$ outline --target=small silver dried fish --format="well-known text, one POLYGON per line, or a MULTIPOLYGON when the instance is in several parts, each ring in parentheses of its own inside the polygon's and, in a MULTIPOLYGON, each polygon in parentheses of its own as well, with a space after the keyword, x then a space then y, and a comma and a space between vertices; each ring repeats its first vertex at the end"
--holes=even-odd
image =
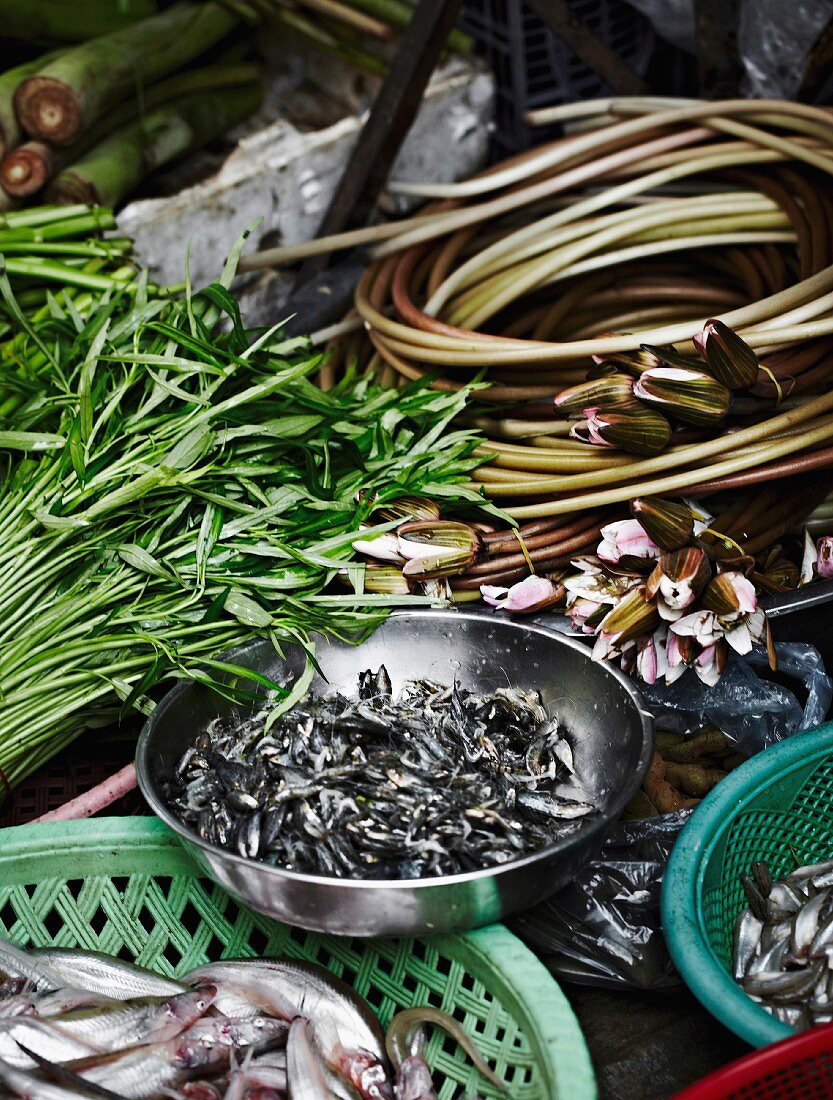
POLYGON ((780 880, 773 882, 768 865, 760 861, 740 880, 750 906, 738 916, 733 937, 733 976, 746 992, 779 1020, 799 1029, 833 1020, 833 861, 798 868, 780 880))
POLYGON ((172 810, 204 840, 242 855, 300 872, 334 877, 408 879, 455 874, 497 865, 548 845, 579 827, 581 819, 597 813, 591 796, 578 782, 573 748, 557 720, 548 716, 538 693, 504 687, 481 697, 462 688, 421 680, 407 681, 396 695, 385 667, 359 674, 357 697, 310 695, 268 727, 266 712, 238 722, 212 722, 185 751, 165 792, 172 810))

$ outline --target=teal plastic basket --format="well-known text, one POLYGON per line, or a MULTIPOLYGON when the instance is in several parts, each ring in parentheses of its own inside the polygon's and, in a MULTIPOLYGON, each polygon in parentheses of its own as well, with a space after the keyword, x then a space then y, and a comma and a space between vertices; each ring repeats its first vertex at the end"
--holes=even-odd
MULTIPOLYGON (((505 927, 498 925, 468 933, 425 939, 354 940, 322 935, 283 925, 242 907, 203 874, 168 828, 154 818, 108 818, 46 825, 30 825, 0 830, 0 933, 21 945, 79 947, 107 952, 175 977, 207 961, 225 957, 286 955, 318 962, 349 982, 372 1006, 384 1025, 402 1008, 428 1003, 452 1013, 465 1025, 515 1100, 593 1100, 596 1094, 593 1072, 581 1030, 564 995, 544 967, 505 927)), ((475 1092, 492 1099, 503 1095, 476 1074, 454 1043, 435 1031, 426 1049, 440 1100, 475 1092)))
POLYGON ((752 758, 724 779, 698 806, 674 846, 665 875, 662 892, 663 927, 671 956, 682 977, 703 1005, 728 1028, 756 1047, 794 1035, 794 1029, 774 1018, 741 990, 731 976, 732 934, 737 917, 746 904, 739 877, 755 860, 766 859, 775 878, 786 874, 797 866, 833 858, 833 722, 812 731, 798 734, 752 758))

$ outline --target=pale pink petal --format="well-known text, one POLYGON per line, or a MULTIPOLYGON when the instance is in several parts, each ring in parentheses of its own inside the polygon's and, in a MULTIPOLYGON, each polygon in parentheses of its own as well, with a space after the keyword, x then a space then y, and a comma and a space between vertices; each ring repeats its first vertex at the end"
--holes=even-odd
POLYGON ((666 659, 669 670, 675 669, 684 663, 682 653, 679 646, 678 635, 671 629, 668 633, 666 644, 666 659))
POLYGON ((670 629, 675 633, 682 636, 689 636, 693 637, 704 646, 710 646, 723 636, 724 631, 713 612, 705 611, 699 611, 688 615, 671 624, 670 629))
POLYGON ((726 632, 725 636, 728 643, 737 652, 742 655, 749 653, 752 649, 752 641, 747 623, 744 621, 726 632))
POLYGON ((591 656, 593 660, 598 661, 604 660, 617 653, 616 640, 619 634, 610 634, 602 631, 598 633, 591 656))
POLYGON ((637 673, 640 679, 649 684, 653 684, 657 681, 658 669, 657 648, 652 638, 647 638, 644 643, 639 646, 636 663, 637 673))
POLYGON ((700 680, 710 686, 714 686, 720 680, 720 674, 717 664, 717 646, 714 644, 704 648, 697 658, 694 664, 695 671, 700 680))
POLYGON ((509 593, 509 589, 505 587, 484 585, 480 585, 480 590, 483 600, 488 604, 495 607, 502 607, 509 593))
POLYGON ((536 575, 532 575, 511 586, 503 607, 509 611, 526 611, 543 602, 552 598, 556 592, 556 586, 548 579, 536 575))
POLYGON ((677 681, 687 670, 688 666, 683 663, 681 663, 673 667, 668 668, 665 675, 665 682, 669 685, 677 681))
POLYGON ((728 572, 723 575, 731 581, 732 587, 738 600, 740 613, 753 613, 757 608, 757 597, 754 585, 749 579, 739 572, 728 572))
POLYGON ((660 581, 659 594, 661 599, 669 608, 681 611, 689 606, 694 601, 695 593, 689 580, 674 581, 663 575, 660 581))
POLYGON ((399 553, 399 544, 396 534, 381 534, 371 539, 361 540, 355 540, 352 544, 353 549, 357 552, 381 561, 391 562, 401 564, 405 558, 399 553))
POLYGON ((746 626, 753 641, 760 642, 764 640, 766 635, 766 613, 762 608, 758 608, 755 612, 748 616, 746 620, 746 626))
POLYGON ((804 529, 804 548, 800 576, 799 584, 804 585, 810 583, 814 580, 816 573, 818 555, 818 551, 812 537, 806 527, 804 529))
POLYGON ((609 524, 601 529, 602 541, 597 550, 597 556, 603 561, 610 563, 617 563, 623 555, 654 559, 659 557, 661 551, 636 519, 626 519, 609 524))

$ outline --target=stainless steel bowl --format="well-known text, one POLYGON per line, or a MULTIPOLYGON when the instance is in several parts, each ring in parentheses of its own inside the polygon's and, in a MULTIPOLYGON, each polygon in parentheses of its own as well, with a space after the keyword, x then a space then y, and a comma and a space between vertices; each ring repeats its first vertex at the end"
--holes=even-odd
MULTIPOLYGON (((653 752, 653 720, 629 679, 608 665, 591 662, 588 647, 543 627, 480 611, 421 610, 396 612, 362 646, 354 647, 333 641, 321 641, 316 652, 327 681, 316 678, 312 689, 355 692, 358 671, 385 663, 396 691, 406 679, 424 677, 450 684, 455 678, 466 688, 483 693, 505 686, 539 690, 550 714, 558 716, 571 737, 580 784, 592 794, 600 812, 571 835, 546 848, 494 868, 442 878, 421 880, 348 880, 295 873, 235 855, 207 843, 173 816, 159 792, 196 732, 214 717, 238 714, 241 709, 206 687, 191 682, 178 685, 159 703, 140 736, 137 753, 138 782, 151 807, 179 836, 208 874, 237 899, 271 917, 316 931, 357 936, 430 934, 480 926, 537 903, 568 882, 597 853, 608 830, 642 782, 653 752)), ((235 652, 233 661, 277 679, 302 671, 303 653, 289 650, 284 662, 268 642, 257 641, 235 652)))

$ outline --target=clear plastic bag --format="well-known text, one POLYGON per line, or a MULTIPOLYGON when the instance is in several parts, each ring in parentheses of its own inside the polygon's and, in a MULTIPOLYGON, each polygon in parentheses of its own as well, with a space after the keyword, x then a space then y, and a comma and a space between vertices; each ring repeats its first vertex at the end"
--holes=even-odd
POLYGON ((743 753, 753 755, 799 730, 816 726, 824 720, 833 699, 833 682, 826 673, 821 656, 815 647, 802 643, 782 643, 776 646, 779 674, 795 682, 808 695, 803 709, 792 689, 758 674, 768 670, 768 659, 763 647, 758 646, 745 658, 733 656, 717 685, 710 688, 689 673, 672 685, 639 686, 660 727, 685 732, 699 728, 709 721, 714 722, 743 753))
MULTIPOLYGON (((662 877, 673 842, 692 811, 685 811, 618 823, 609 834, 599 858, 587 866, 569 886, 545 902, 513 919, 512 928, 542 956, 547 966, 561 979, 609 989, 654 989, 680 984, 662 937, 659 902, 662 877)), ((798 682, 807 697, 802 709, 794 692, 767 678, 768 660, 762 648, 730 665, 717 687, 708 688, 690 674, 670 687, 659 687, 642 693, 661 726, 687 732, 713 721, 747 754, 753 754, 791 734, 824 721, 833 697, 833 685, 816 648, 798 642, 777 645, 780 673, 798 682)))
MULTIPOLYGON (((744 69, 741 91, 745 96, 793 98, 800 87, 807 55, 833 13, 833 0, 793 0, 789 4, 782 0, 742 0, 738 33, 738 50, 744 69)), ((660 36, 690 53, 697 51, 693 0, 628 0, 632 5, 649 19, 660 36)))
POLYGON ((660 918, 660 892, 662 876, 673 843, 691 811, 685 810, 655 818, 618 823, 609 835, 599 859, 587 866, 566 889, 511 921, 511 928, 540 954, 548 968, 560 978, 584 985, 616 989, 632 988, 653 989, 680 984, 662 937, 660 918))

